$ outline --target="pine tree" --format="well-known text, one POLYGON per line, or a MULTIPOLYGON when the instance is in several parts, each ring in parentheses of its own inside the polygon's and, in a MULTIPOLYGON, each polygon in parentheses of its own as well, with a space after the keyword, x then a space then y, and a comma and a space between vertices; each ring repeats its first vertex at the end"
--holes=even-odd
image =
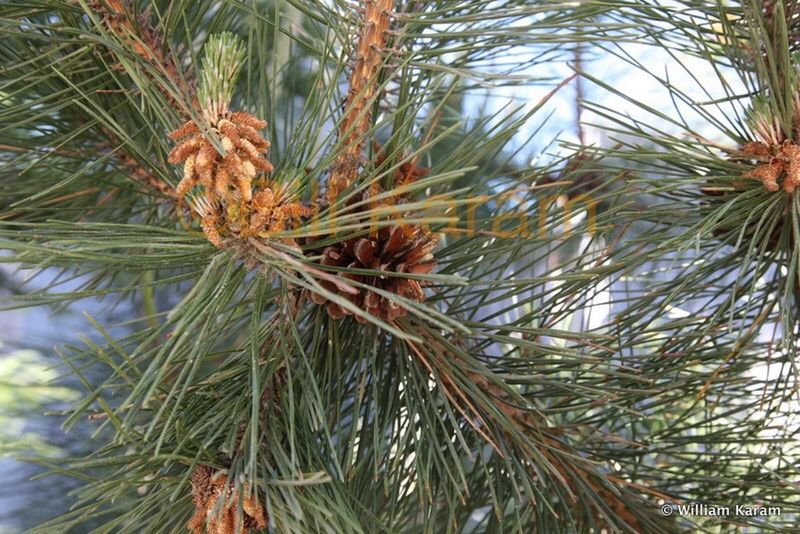
POLYGON ((143 316, 123 325, 89 317, 85 345, 62 347, 63 366, 86 387, 83 398, 63 416, 66 430, 89 420, 103 444, 90 455, 50 466, 83 482, 70 512, 38 527, 35 532, 512 532, 726 532, 746 528, 791 532, 798 518, 796 354, 800 289, 800 94, 797 60, 800 19, 797 2, 445 0, 255 0, 251 2, 95 0, 43 0, 0 5, 0 152, 2 156, 0 235, 4 263, 61 273, 50 287, 5 299, 7 307, 68 305, 87 298, 141 301, 143 316), (538 121, 549 96, 532 106, 474 104, 502 100, 505 89, 550 84, 550 96, 578 79, 578 113, 612 140, 607 146, 564 142, 561 157, 540 166, 520 163, 528 146, 519 140, 538 121), (636 97, 586 67, 594 50, 661 82, 676 106, 639 101, 640 118, 583 97, 584 84, 633 102, 636 97), (712 65, 719 79, 699 79, 702 101, 628 53, 630 42, 663 51, 691 75, 686 58, 712 65), (680 511, 689 505, 780 507, 769 517, 729 514, 719 517, 680 511), (570 65, 575 74, 557 81, 542 73, 555 64, 570 65), (612 313, 594 325, 601 293, 607 294, 612 313), (81 284, 79 289, 61 290, 64 279, 81 284))

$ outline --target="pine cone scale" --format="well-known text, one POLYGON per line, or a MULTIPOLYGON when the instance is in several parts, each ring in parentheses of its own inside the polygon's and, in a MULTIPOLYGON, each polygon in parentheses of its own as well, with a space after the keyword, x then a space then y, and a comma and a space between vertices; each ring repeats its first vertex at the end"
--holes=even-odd
MULTIPOLYGON (((431 272, 437 266, 431 254, 437 244, 434 236, 418 227, 402 224, 383 228, 371 236, 353 238, 325 247, 321 253, 320 264, 326 267, 379 271, 373 275, 342 272, 334 273, 344 279, 349 280, 418 302, 425 301, 425 292, 420 282, 395 275, 408 273, 423 274, 431 272)), ((345 292, 331 282, 320 280, 322 287, 340 295, 368 313, 383 320, 391 321, 407 314, 407 307, 372 290, 360 288, 356 294, 345 292)), ((331 318, 338 319, 353 313, 337 304, 328 303, 327 310, 331 318)), ((310 299, 319 305, 326 300, 313 292, 310 299)), ((365 322, 365 318, 356 315, 356 321, 365 322)))

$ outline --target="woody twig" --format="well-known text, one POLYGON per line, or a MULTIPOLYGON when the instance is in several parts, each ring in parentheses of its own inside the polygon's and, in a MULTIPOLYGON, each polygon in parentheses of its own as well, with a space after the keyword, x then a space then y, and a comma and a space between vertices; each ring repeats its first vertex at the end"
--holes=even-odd
MULTIPOLYGON (((179 94, 180 99, 159 80, 153 80, 156 87, 185 120, 191 115, 191 107, 196 107, 197 103, 192 78, 182 74, 171 55, 165 53, 165 42, 161 34, 156 30, 149 13, 149 8, 138 17, 134 17, 129 0, 92 0, 88 6, 99 18, 104 27, 134 53, 153 66, 172 84, 179 94)), ((146 69, 143 73, 152 79, 150 74, 146 69)))
MULTIPOLYGON (((148 10, 135 18, 128 0, 92 0, 87 4, 91 11, 97 15, 102 25, 138 56, 159 70, 184 95, 193 95, 192 87, 193 83, 190 77, 182 76, 173 58, 164 52, 166 47, 163 38, 153 25, 148 10)), ((102 128, 107 140, 98 144, 98 148, 106 152, 113 151, 113 156, 121 167, 137 182, 167 198, 176 198, 175 192, 171 186, 159 178, 150 170, 140 164, 114 133, 107 128, 102 128)), ((174 108, 185 116, 189 115, 187 106, 178 100, 173 93, 156 81, 156 86, 174 108)), ((193 106, 196 102, 190 99, 193 106)))
POLYGON ((362 0, 363 13, 353 70, 350 77, 349 86, 344 115, 339 125, 339 135, 342 151, 333 164, 328 182, 327 199, 329 204, 335 203, 342 191, 352 183, 357 174, 366 133, 369 129, 372 116, 372 108, 377 90, 377 75, 384 61, 389 25, 394 12, 395 0, 362 0))

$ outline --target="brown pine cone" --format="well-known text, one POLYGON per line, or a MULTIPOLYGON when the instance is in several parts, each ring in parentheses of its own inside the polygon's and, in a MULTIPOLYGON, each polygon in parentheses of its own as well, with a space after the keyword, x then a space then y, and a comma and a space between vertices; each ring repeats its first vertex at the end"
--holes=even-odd
MULTIPOLYGON (((416 225, 399 224, 394 226, 381 228, 374 235, 349 239, 322 249, 320 263, 325 266, 375 270, 390 273, 426 274, 432 271, 436 265, 432 252, 437 243, 435 237, 428 231, 416 225)), ((332 282, 320 279, 320 284, 328 290, 339 294, 370 314, 388 322, 407 314, 407 308, 373 291, 359 287, 356 295, 343 292, 332 282)), ((420 281, 399 276, 341 273, 342 277, 404 297, 417 302, 426 300, 420 281)), ((312 292, 311 299, 318 304, 326 304, 328 314, 336 320, 353 313, 340 305, 329 301, 320 295, 312 292)), ((356 315, 356 320, 363 323, 367 320, 356 315)))
MULTIPOLYGON (((407 161, 403 161, 394 173, 392 188, 399 188, 413 183, 425 177, 429 174, 431 169, 420 165, 417 158, 407 161)), ((379 167, 385 163, 387 156, 381 145, 377 142, 373 142, 373 149, 375 153, 375 167, 379 167)), ((400 197, 392 199, 396 202, 402 202, 405 198, 400 197)))

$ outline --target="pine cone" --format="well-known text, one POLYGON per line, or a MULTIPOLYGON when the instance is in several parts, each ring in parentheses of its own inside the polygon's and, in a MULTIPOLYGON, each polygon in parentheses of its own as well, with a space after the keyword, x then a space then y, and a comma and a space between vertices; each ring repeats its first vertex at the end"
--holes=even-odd
MULTIPOLYGON (((187 528, 191 530, 196 534, 203 534, 207 528, 209 534, 231 534, 238 533, 247 534, 251 529, 262 530, 267 528, 268 521, 264 510, 256 495, 245 497, 242 502, 243 515, 237 518, 240 496, 232 484, 228 482, 227 475, 207 465, 199 465, 193 472, 190 479, 195 510, 194 514, 187 524, 187 528), (223 504, 218 509, 218 501, 223 498, 223 504)), ((249 489, 246 485, 243 489, 245 495, 249 494, 249 489)))
MULTIPOLYGON (((324 266, 374 270, 389 273, 425 274, 431 272, 436 265, 432 252, 436 245, 436 239, 432 234, 419 226, 402 224, 381 228, 375 235, 349 239, 323 249, 321 262, 324 266)), ((357 288, 359 292, 354 295, 342 292, 330 281, 320 280, 320 284, 328 290, 339 294, 370 314, 385 321, 391 321, 407 314, 407 309, 402 305, 365 288, 357 288)), ((419 302, 424 301, 425 295, 420 281, 399 276, 344 273, 340 276, 419 302)), ((332 318, 337 319, 353 313, 340 305, 329 301, 313 292, 310 299, 317 304, 327 303, 327 311, 332 318)), ((367 322, 363 317, 355 316, 359 322, 367 322)))
MULTIPOLYGON (((413 183, 427 176, 430 172, 431 168, 420 166, 417 157, 409 161, 403 161, 398 167, 394 174, 392 188, 399 188, 413 183)), ((385 163, 387 156, 381 145, 377 142, 373 142, 373 149, 376 155, 374 163, 375 167, 380 167, 385 163)), ((394 197, 389 201, 404 202, 404 196, 402 197, 394 197)))

